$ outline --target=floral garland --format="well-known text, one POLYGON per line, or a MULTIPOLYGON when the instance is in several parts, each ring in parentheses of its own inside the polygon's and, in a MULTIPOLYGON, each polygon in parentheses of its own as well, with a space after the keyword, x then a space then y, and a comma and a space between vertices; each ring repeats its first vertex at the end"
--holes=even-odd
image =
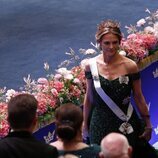
MULTIPOLYGON (((30 75, 23 78, 26 85, 22 86, 18 92, 12 89, 7 90, 6 87, 0 89, 0 138, 6 136, 9 130, 9 126, 7 122, 7 104, 10 98, 21 93, 28 93, 34 95, 38 101, 38 110, 37 110, 39 118, 39 128, 40 128, 50 123, 54 117, 54 112, 57 107, 67 102, 71 102, 77 105, 81 105, 83 103, 84 95, 86 91, 86 87, 84 71, 82 67, 87 60, 82 60, 85 55, 88 59, 88 56, 96 55, 96 53, 100 53, 97 45, 92 44, 95 49, 80 49, 79 51, 80 55, 76 55, 76 54, 70 47, 70 52, 65 53, 70 56, 70 59, 64 61, 59 65, 59 69, 57 69, 55 74, 51 74, 48 63, 44 63, 44 68, 47 73, 46 77, 42 77, 36 80, 32 80, 30 75), (78 65, 69 70, 66 67, 71 63, 78 65)), ((150 15, 149 16, 138 21, 136 26, 126 26, 128 34, 127 38, 123 38, 121 45, 121 49, 120 53, 136 61, 141 71, 143 69, 153 62, 158 61, 158 10, 152 14, 147 8, 146 12, 150 15)))

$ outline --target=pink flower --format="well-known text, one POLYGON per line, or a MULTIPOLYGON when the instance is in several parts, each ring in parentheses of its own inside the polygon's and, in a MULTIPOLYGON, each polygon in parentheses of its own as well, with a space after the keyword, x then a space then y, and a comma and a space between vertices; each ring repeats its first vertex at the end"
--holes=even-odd
POLYGON ((40 115, 44 114, 47 110, 47 102, 46 95, 45 95, 41 93, 37 93, 39 94, 35 94, 37 95, 35 96, 38 102, 38 107, 37 111, 38 115, 40 115))
POLYGON ((57 80, 58 80, 62 78, 62 75, 60 74, 55 74, 54 78, 57 80))
POLYGON ((43 84, 48 84, 48 80, 45 78, 39 78, 37 81, 38 83, 43 84))
POLYGON ((56 81, 55 81, 53 85, 53 86, 57 91, 58 92, 62 91, 61 90, 64 86, 62 82, 56 81))
POLYGON ((9 126, 7 120, 7 104, 2 102, 0 104, 1 111, 0 109, 0 138, 1 138, 7 135, 9 131, 9 126))
POLYGON ((158 41, 156 37, 154 35, 150 34, 145 34, 138 33, 134 34, 130 34, 125 41, 125 39, 122 40, 121 45, 122 49, 126 51, 127 52, 127 56, 132 57, 139 59, 141 59, 145 58, 148 54, 148 50, 153 49, 157 46, 158 41))
POLYGON ((74 83, 79 84, 80 82, 81 81, 77 78, 76 77, 73 81, 74 83))
POLYGON ((53 95, 53 96, 57 97, 58 96, 58 92, 54 87, 53 89, 52 87, 51 92, 53 95))
POLYGON ((0 138, 2 138, 6 136, 8 134, 9 130, 9 126, 6 120, 2 120, 0 123, 0 138))

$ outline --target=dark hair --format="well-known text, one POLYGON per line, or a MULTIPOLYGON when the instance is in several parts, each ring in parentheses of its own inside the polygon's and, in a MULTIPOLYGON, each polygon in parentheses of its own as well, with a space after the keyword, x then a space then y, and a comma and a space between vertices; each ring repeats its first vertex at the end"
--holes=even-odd
POLYGON ((110 33, 114 34, 118 37, 119 41, 119 44, 122 38, 122 35, 120 29, 120 24, 118 22, 111 20, 106 20, 104 21, 103 21, 98 25, 97 30, 95 37, 96 37, 96 41, 99 43, 101 40, 103 36, 104 35, 108 33, 110 33))
POLYGON ((8 121, 12 129, 18 129, 29 128, 32 122, 36 115, 36 111, 37 109, 38 103, 34 96, 29 94, 20 94, 12 98, 11 99, 8 104, 8 121))
POLYGON ((69 141, 73 139, 77 135, 78 129, 79 131, 82 125, 83 120, 83 116, 81 108, 76 105, 75 105, 71 103, 67 103, 67 104, 62 105, 55 111, 56 125, 56 130, 58 137, 62 139, 62 141, 69 141))

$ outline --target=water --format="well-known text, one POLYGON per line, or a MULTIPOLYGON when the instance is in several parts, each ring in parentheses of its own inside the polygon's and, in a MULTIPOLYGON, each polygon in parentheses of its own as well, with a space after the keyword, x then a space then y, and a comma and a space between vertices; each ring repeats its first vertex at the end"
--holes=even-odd
POLYGON ((158 4, 157 0, 135 0, 99 0, 95 1, 87 0, 25 0, 0 0, 0 61, 1 65, 0 72, 0 87, 7 86, 8 89, 12 88, 17 89, 24 84, 23 77, 31 73, 31 77, 36 79, 41 76, 45 75, 43 64, 46 60, 52 69, 53 72, 58 64, 66 58, 65 52, 69 51, 69 47, 73 48, 77 52, 79 48, 87 48, 91 47, 90 42, 96 42, 94 37, 96 29, 96 25, 105 19, 114 19, 121 22, 121 28, 124 33, 126 33, 125 25, 134 24, 141 18, 147 16, 145 9, 147 8, 152 11, 156 11, 158 4))

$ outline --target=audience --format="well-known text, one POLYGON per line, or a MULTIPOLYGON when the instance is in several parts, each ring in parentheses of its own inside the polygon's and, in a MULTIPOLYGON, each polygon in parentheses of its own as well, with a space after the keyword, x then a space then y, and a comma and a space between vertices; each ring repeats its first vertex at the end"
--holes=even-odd
POLYGON ((34 97, 35 96, 28 94, 20 94, 10 99, 8 106, 8 120, 11 130, 11 131, 6 137, 1 140, 0 141, 0 158, 56 158, 58 157, 58 153, 56 148, 44 143, 39 141, 34 138, 32 134, 36 126, 37 120, 37 112, 36 114, 38 102, 34 97))
POLYGON ((127 139, 124 135, 117 133, 111 133, 109 134, 102 139, 101 143, 101 147, 100 158, 131 158, 132 156, 132 149, 131 145, 130 147, 127 139))
POLYGON ((58 140, 55 142, 51 143, 51 145, 56 147, 58 150, 60 157, 61 155, 72 154, 78 156, 76 157, 89 158, 94 158, 99 156, 100 148, 98 145, 88 145, 82 141, 82 132, 83 114, 81 108, 77 106, 72 104, 73 103, 69 103, 64 105, 63 105, 58 108, 55 113, 56 128, 56 132, 58 137, 58 140))

